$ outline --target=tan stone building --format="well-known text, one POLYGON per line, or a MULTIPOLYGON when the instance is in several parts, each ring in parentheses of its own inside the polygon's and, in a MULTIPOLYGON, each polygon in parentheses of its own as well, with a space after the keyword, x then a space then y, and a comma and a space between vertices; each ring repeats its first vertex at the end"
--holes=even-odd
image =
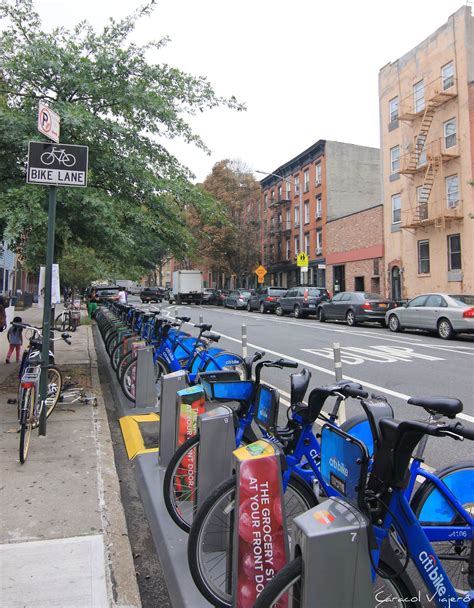
POLYGON ((379 86, 384 208, 385 268, 389 296, 410 298, 422 292, 474 293, 474 189, 469 181, 473 179, 474 137, 474 22, 470 6, 463 6, 444 25, 404 56, 382 68, 379 75, 379 86))

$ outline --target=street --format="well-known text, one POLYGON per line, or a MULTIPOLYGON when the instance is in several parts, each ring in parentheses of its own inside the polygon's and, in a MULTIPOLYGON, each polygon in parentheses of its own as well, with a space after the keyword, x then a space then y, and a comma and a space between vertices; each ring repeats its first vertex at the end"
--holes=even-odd
MULTIPOLYGON (((426 419, 425 411, 405 402, 411 396, 441 395, 459 398, 465 406, 460 418, 474 425, 474 407, 472 401, 474 390, 474 338, 461 336, 452 341, 444 341, 425 333, 407 332, 395 334, 378 326, 361 326, 350 328, 344 324, 330 323, 323 324, 313 319, 297 320, 292 317, 278 317, 273 314, 250 313, 209 306, 169 306, 163 301, 162 311, 170 316, 181 315, 189 316, 195 324, 202 317, 203 321, 213 325, 213 332, 221 334, 220 347, 238 353, 242 353, 241 340, 242 323, 246 325, 248 340, 248 353, 265 350, 269 358, 286 357, 309 369, 312 374, 310 389, 334 381, 333 343, 340 343, 343 378, 360 382, 367 391, 385 396, 393 407, 397 419, 426 419)), ((435 469, 473 456, 472 446, 467 442, 429 439, 425 462, 435 469)), ((288 405, 291 370, 268 369, 263 372, 263 379, 280 389, 281 405, 288 405)), ((359 414, 361 409, 357 402, 346 402, 347 417, 359 414)), ((283 424, 286 412, 281 406, 280 416, 283 424)))

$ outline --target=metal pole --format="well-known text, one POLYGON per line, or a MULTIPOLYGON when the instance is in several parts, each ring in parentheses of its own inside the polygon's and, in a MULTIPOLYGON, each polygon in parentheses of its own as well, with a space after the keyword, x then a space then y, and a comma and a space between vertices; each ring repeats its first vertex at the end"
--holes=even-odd
MULTIPOLYGON (((302 185, 300 182, 299 187, 299 212, 300 228, 299 232, 300 248, 300 252, 304 252, 303 233, 303 204, 302 189, 302 185)), ((303 268, 301 268, 300 273, 300 285, 306 285, 306 275, 307 273, 303 271, 303 268)))
POLYGON ((199 324, 203 324, 203 317, 201 314, 199 317, 199 324))
POLYGON ((241 330, 242 348, 242 355, 244 358, 247 357, 248 353, 247 346, 247 335, 246 324, 242 324, 241 330))
MULTIPOLYGON (((40 399, 43 404, 46 399, 47 395, 48 378, 47 378, 49 362, 51 315, 51 302, 52 266, 54 254, 55 230, 56 200, 57 186, 50 186, 49 191, 48 225, 47 248, 45 272, 45 286, 44 301, 43 324, 42 355, 40 389, 40 399)), ((46 436, 46 406, 45 403, 41 412, 39 428, 39 435, 46 436)))
MULTIPOLYGON (((333 344, 335 374, 336 383, 342 381, 342 367, 341 358, 340 343, 333 343, 333 344)), ((338 423, 339 425, 346 421, 346 412, 345 403, 346 402, 342 401, 339 408, 338 417, 338 423)))

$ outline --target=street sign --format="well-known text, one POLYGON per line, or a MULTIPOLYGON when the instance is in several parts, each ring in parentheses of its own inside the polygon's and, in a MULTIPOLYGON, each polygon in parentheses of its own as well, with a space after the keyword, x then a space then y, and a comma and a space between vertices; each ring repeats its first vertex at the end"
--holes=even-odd
POLYGON ((88 146, 83 146, 37 142, 29 142, 28 160, 27 183, 47 185, 83 187, 87 186, 88 146))
POLYGON ((38 118, 38 131, 59 144, 60 122, 60 116, 43 103, 39 101, 38 118))
POLYGON ((308 267, 309 260, 307 254, 304 252, 300 252, 297 257, 297 266, 300 267, 308 267))
POLYGON ((260 265, 259 265, 255 271, 254 271, 258 278, 263 280, 263 278, 267 273, 267 271, 264 266, 260 265))

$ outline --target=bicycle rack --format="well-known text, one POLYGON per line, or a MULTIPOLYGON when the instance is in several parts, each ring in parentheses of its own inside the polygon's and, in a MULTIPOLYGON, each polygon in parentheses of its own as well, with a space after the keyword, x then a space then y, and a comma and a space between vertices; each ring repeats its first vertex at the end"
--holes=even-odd
POLYGON ((153 346, 149 346, 137 349, 136 382, 135 407, 154 407, 157 403, 157 395, 156 390, 153 357, 153 346))
POLYGON ((183 369, 169 374, 163 375, 161 379, 160 421, 159 460, 159 465, 165 467, 168 465, 176 449, 177 419, 177 392, 184 388, 188 385, 188 374, 183 369))
POLYGON ((229 477, 231 470, 232 454, 235 449, 235 434, 232 409, 227 406, 219 406, 198 416, 198 430, 200 435, 197 459, 197 503, 198 509, 217 485, 229 477))
POLYGON ((314 605, 315 598, 319 599, 317 604, 329 608, 356 608, 373 605, 373 589, 368 544, 367 521, 357 508, 341 498, 335 497, 327 500, 293 520, 292 557, 301 554, 304 564, 312 565, 306 569, 308 576, 303 576, 301 590, 300 605, 304 608, 314 605))

